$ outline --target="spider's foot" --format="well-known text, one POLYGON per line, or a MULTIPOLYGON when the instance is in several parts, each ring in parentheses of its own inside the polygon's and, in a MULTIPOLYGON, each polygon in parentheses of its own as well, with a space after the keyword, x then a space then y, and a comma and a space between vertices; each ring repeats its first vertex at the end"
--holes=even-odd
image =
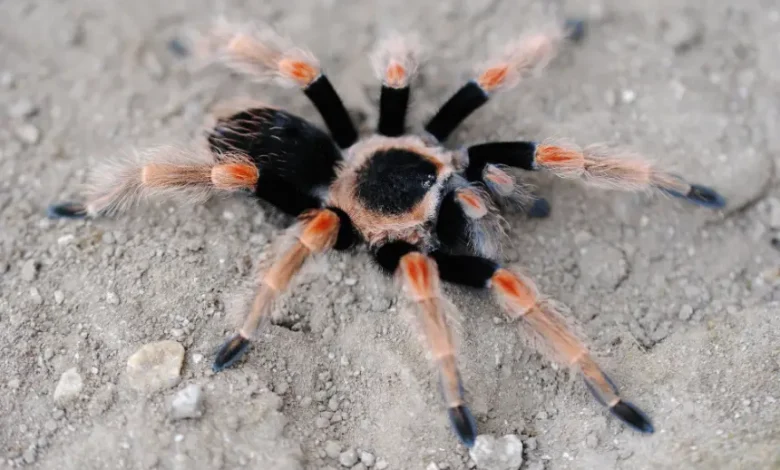
POLYGON ((87 209, 83 204, 71 202, 63 202, 65 203, 53 204, 47 208, 47 216, 52 219, 64 218, 75 219, 82 219, 87 217, 87 209))
POLYGON ((537 196, 534 200, 531 206, 528 208, 527 213, 528 217, 533 218, 546 218, 550 215, 551 209, 550 203, 545 199, 537 196))
POLYGON ((586 32, 586 24, 585 20, 579 19, 569 19, 565 22, 565 26, 564 26, 567 37, 570 41, 577 42, 581 41, 584 37, 586 32))
POLYGON ((620 400, 613 406, 610 409, 612 413, 624 422, 633 428, 641 432, 648 433, 654 433, 654 428, 649 418, 638 408, 629 402, 622 400, 620 400))
POLYGON ((215 372, 219 372, 232 365, 243 356, 250 344, 250 340, 239 333, 236 333, 222 345, 217 353, 216 357, 212 366, 212 370, 215 372))
POLYGON ((447 409, 449 418, 454 431, 460 441, 468 448, 473 448, 477 435, 476 423, 467 406, 461 405, 447 409))
POLYGON ((706 186, 691 183, 689 192, 686 195, 675 191, 667 190, 669 194, 707 208, 718 209, 725 207, 726 203, 726 199, 713 189, 706 186))

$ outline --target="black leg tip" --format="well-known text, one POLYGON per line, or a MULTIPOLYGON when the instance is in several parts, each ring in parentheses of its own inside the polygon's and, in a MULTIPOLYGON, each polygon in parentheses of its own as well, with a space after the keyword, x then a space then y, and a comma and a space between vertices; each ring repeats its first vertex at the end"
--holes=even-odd
POLYGON ((471 448, 474 446, 477 435, 476 423, 469 409, 464 405, 459 406, 448 409, 449 418, 454 431, 458 438, 467 448, 471 448))
POLYGON ((536 198, 531 206, 527 212, 528 217, 533 218, 546 218, 550 216, 551 210, 551 205, 546 199, 542 198, 536 198))
POLYGON ((665 191, 671 195, 677 197, 706 208, 719 209, 725 207, 726 201, 724 197, 711 188, 696 184, 692 184, 688 193, 684 194, 670 190, 665 191))
POLYGON ((584 37, 586 33, 586 24, 585 20, 579 19, 570 19, 565 22, 565 29, 567 37, 570 41, 576 42, 580 42, 584 37))
POLYGON ((47 209, 47 216, 52 219, 66 218, 71 219, 82 219, 87 217, 87 212, 86 208, 83 204, 70 202, 61 203, 50 205, 47 209))
POLYGON ((654 433, 654 428, 649 418, 638 408, 629 402, 621 400, 610 409, 612 413, 624 422, 633 428, 641 432, 648 433, 654 433))
POLYGON ((726 201, 724 197, 711 188, 701 185, 693 184, 686 198, 688 200, 694 203, 708 208, 719 209, 725 207, 726 201))
POLYGON ((222 345, 217 353, 216 357, 212 366, 212 370, 215 372, 219 372, 228 367, 229 367, 239 360, 247 350, 250 343, 249 339, 246 338, 239 334, 235 334, 222 345))
POLYGON ((189 56, 189 50, 185 42, 178 38, 172 38, 167 45, 170 52, 175 56, 182 58, 189 56))

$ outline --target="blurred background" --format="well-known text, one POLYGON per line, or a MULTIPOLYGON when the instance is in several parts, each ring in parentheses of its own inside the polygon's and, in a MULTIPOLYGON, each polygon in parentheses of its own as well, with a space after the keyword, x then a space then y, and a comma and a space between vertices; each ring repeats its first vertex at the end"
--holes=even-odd
POLYGON ((0 0, 0 468, 46 468, 467 469, 476 463, 451 435, 435 381, 417 341, 399 317, 392 283, 376 274, 366 253, 328 255, 328 274, 307 277, 279 307, 274 323, 239 367, 214 376, 209 367, 213 352, 233 326, 229 308, 288 221, 270 209, 241 199, 216 200, 194 208, 155 203, 110 221, 49 221, 44 211, 51 202, 76 198, 89 168, 97 163, 148 146, 191 143, 214 102, 249 95, 322 123, 301 92, 247 82, 217 68, 197 68, 183 39, 218 16, 266 22, 316 54, 364 133, 375 126, 379 85, 366 58, 379 37, 393 30, 419 32, 427 57, 414 87, 410 124, 416 129, 497 47, 550 18, 585 18, 588 30, 583 42, 566 48, 545 72, 494 100, 469 119, 451 141, 453 146, 493 139, 565 138, 581 144, 605 141, 629 146, 696 182, 712 185, 730 200, 726 210, 716 214, 661 197, 600 191, 545 177, 529 179, 552 204, 552 217, 541 221, 510 214, 511 233, 504 260, 524 267, 548 295, 565 302, 622 392, 654 417, 656 435, 640 436, 606 415, 581 384, 536 354, 486 297, 453 287, 446 290, 463 312, 460 351, 464 379, 482 434, 516 435, 523 444, 522 469, 780 469, 780 351, 777 346, 780 263, 772 240, 780 229, 780 193, 776 178, 780 85, 780 5, 775 1, 613 0, 552 2, 481 0, 444 2, 340 1, 202 1, 0 0), (153 387, 126 371, 128 359, 146 345, 165 339, 178 343, 159 352, 168 384, 153 387))

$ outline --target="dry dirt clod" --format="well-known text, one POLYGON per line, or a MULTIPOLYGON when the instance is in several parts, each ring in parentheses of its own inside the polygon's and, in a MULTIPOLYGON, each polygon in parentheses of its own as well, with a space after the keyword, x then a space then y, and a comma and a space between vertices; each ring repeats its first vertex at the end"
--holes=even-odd
POLYGON ((78 397, 83 388, 83 382, 81 377, 76 368, 69 369, 62 374, 53 394, 54 401, 61 406, 72 401, 78 397))
POLYGON ((469 453, 471 457, 477 465, 480 470, 518 470, 523 462, 523 445, 519 438, 515 435, 506 435, 499 439, 489 435, 478 435, 475 445, 469 453))
POLYGON ((327 456, 335 460, 339 458, 341 451, 342 447, 340 443, 332 440, 328 440, 325 444, 324 449, 327 456))
POLYGON ((15 127, 15 132, 18 138, 25 143, 29 145, 33 145, 37 144, 40 140, 41 136, 41 132, 38 128, 31 124, 23 124, 15 127))
POLYGON ((29 260, 22 265, 21 275, 22 279, 28 282, 34 281, 37 276, 38 272, 38 265, 35 260, 29 260))
POLYGON ((358 459, 357 454, 355 450, 350 448, 343 452, 339 456, 339 461, 342 466, 350 468, 357 463, 358 459))
POLYGON ((158 342, 146 344, 130 357, 127 362, 127 375, 130 386, 138 391, 153 392, 166 389, 177 385, 181 379, 181 369, 184 357, 184 347, 178 342, 166 340, 158 342))
POLYGON ((191 384, 176 393, 171 403, 171 418, 174 420, 190 418, 198 418, 202 416, 203 412, 203 392, 201 386, 196 384, 191 384))

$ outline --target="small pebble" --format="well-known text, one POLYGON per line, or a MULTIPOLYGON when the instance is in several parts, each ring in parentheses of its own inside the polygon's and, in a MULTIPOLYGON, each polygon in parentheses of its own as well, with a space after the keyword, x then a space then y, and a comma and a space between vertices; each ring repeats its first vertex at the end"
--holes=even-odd
POLYGON ((31 464, 35 462, 37 457, 35 447, 30 447, 24 452, 23 456, 24 462, 28 464, 31 464))
POLYGON ((681 307, 680 311, 678 316, 680 320, 686 321, 690 319, 692 316, 694 311, 692 306, 691 306, 687 304, 681 307))
POLYGON ((36 279, 38 272, 38 264, 33 260, 28 260, 23 266, 21 272, 21 276, 24 281, 30 282, 36 279))
POLYGON ((176 420, 190 418, 198 418, 202 416, 203 412, 203 394, 201 386, 196 384, 191 384, 176 393, 171 403, 171 419, 176 420))
POLYGON ((332 396, 328 403, 328 408, 332 411, 337 411, 339 407, 339 403, 338 399, 335 395, 333 398, 332 396))
POLYGON ((538 445, 536 438, 532 437, 526 441, 526 445, 528 449, 532 451, 537 449, 538 445))
POLYGON ((69 369, 62 374, 53 394, 54 401, 59 405, 63 405, 72 401, 78 397, 83 388, 83 381, 76 368, 69 369))
POLYGON ((523 462, 523 445, 518 436, 514 435, 506 435, 499 439, 489 435, 479 435, 476 440, 474 447, 469 451, 469 455, 481 470, 518 470, 523 462))
POLYGON ((366 467, 370 467, 374 465, 375 461, 375 458, 373 454, 363 451, 365 452, 361 452, 360 456, 360 460, 366 467))
POLYGON ((621 101, 625 104, 629 104, 633 103, 636 99, 636 93, 632 90, 623 90, 621 93, 621 101))
POLYGON ((23 142, 29 145, 33 145, 39 142, 41 137, 41 133, 38 128, 31 124, 21 124, 15 128, 15 132, 18 138, 23 142))
POLYGON ((440 470, 436 463, 432 462, 426 467, 426 470, 440 470))
POLYGON ((355 450, 350 448, 343 452, 339 456, 339 461, 341 465, 348 468, 354 466, 358 462, 358 458, 357 454, 355 450))
POLYGON ((56 304, 59 305, 63 303, 64 299, 64 294, 62 291, 58 290, 54 292, 54 299, 56 304))
POLYGON ((378 470, 384 470, 388 468, 389 466, 389 464, 384 460, 381 459, 376 462, 376 467, 374 467, 378 470))
POLYGON ((184 358, 184 347, 178 342, 168 340, 146 344, 142 347, 127 360, 127 371, 128 381, 131 387, 137 390, 151 392, 170 388, 178 384, 181 379, 181 369, 184 358))
POLYGON ((22 99, 11 105, 8 109, 8 115, 12 118, 17 119, 28 118, 34 116, 38 112, 38 108, 33 104, 33 102, 27 99, 22 99))
POLYGON ((329 419, 322 416, 320 416, 316 418, 315 422, 315 426, 320 429, 323 429, 328 427, 330 423, 329 419))
POLYGON ((324 449, 327 456, 334 460, 339 458, 341 453, 342 447, 340 443, 332 440, 325 441, 324 449))
POLYGON ((585 442, 587 447, 591 449, 595 449, 598 445, 598 438, 593 434, 589 434, 586 438, 585 442))
POLYGON ((118 296, 115 292, 111 291, 108 291, 106 295, 106 302, 111 305, 117 305, 121 302, 118 296))
POLYGON ((32 287, 30 290, 30 294, 31 300, 35 305, 40 305, 43 303, 43 299, 40 293, 36 287, 32 287))

